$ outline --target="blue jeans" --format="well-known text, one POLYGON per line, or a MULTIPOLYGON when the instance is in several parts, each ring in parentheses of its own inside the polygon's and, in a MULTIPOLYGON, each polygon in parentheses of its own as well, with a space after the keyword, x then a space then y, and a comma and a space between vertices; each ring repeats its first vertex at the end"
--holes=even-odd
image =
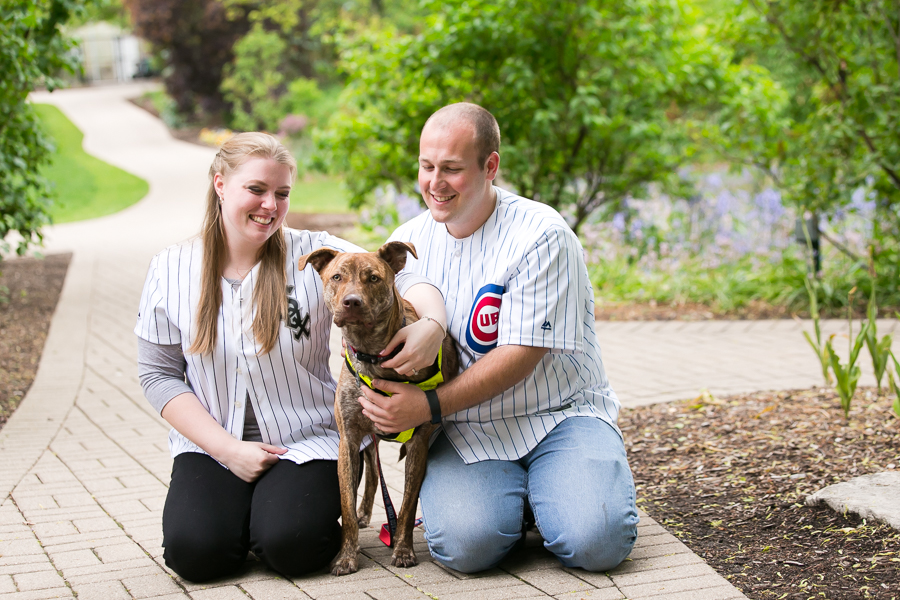
POLYGON ((426 539, 433 557, 446 566, 468 574, 497 566, 523 535, 523 520, 527 498, 546 548, 557 556, 563 565, 593 571, 605 571, 613 568, 628 556, 636 540, 638 519, 635 502, 635 490, 622 439, 609 424, 592 417, 571 417, 555 427, 530 453, 515 461, 483 461, 466 466, 443 432, 430 449, 426 474, 420 494, 426 539))

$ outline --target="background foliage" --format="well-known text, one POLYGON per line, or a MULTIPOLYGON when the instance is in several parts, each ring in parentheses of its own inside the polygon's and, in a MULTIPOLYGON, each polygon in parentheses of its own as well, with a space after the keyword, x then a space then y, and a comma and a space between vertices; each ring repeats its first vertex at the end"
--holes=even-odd
POLYGON ((364 36, 342 56, 348 79, 342 109, 322 143, 333 151, 338 168, 355 174, 348 184, 357 203, 380 185, 391 184, 401 192, 413 192, 419 130, 427 117, 440 106, 455 101, 473 101, 489 109, 503 126, 502 178, 520 194, 540 200, 562 211, 576 230, 601 206, 615 206, 628 196, 645 197, 652 182, 670 194, 690 195, 689 183, 678 176, 677 168, 692 158, 697 148, 687 133, 695 120, 713 118, 727 106, 729 118, 764 119, 781 100, 781 94, 761 70, 732 63, 729 50, 706 37, 689 4, 675 0, 590 1, 550 4, 536 0, 473 1, 426 2, 432 16, 420 35, 397 36, 390 29, 364 36))
POLYGON ((0 251, 6 250, 4 240, 10 232, 16 232, 22 237, 15 250, 22 255, 30 244, 41 240, 40 228, 47 222, 50 191, 46 178, 41 175, 41 169, 47 162, 53 146, 42 130, 32 108, 27 102, 27 95, 38 86, 45 86, 51 90, 59 84, 54 77, 62 70, 73 72, 78 68, 73 55, 69 51, 72 45, 61 36, 61 28, 72 14, 83 9, 84 3, 76 0, 3 0, 0 12, 0 91, 0 251))
POLYGON ((164 66, 163 77, 167 92, 176 103, 178 111, 188 119, 203 118, 220 118, 228 106, 220 89, 223 67, 233 59, 233 46, 250 28, 246 18, 230 15, 223 4, 217 0, 123 0, 137 34, 153 44, 164 66))

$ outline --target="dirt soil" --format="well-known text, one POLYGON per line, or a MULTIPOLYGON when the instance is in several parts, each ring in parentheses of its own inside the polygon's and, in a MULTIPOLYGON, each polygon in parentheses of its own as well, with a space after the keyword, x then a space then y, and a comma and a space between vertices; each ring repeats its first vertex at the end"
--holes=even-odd
POLYGON ((716 398, 707 395, 693 400, 623 410, 619 422, 624 434, 637 487, 638 505, 752 599, 864 599, 895 600, 900 597, 900 532, 884 525, 838 514, 826 507, 806 507, 806 496, 826 486, 865 474, 900 469, 900 420, 890 411, 891 401, 871 388, 857 390, 849 420, 845 419, 834 391, 825 388, 748 394, 716 398))
POLYGON ((30 258, 17 258, 0 262, 0 428, 5 423, 29 389, 35 376, 51 319, 56 307, 70 260, 72 254, 55 254, 42 259, 30 258))

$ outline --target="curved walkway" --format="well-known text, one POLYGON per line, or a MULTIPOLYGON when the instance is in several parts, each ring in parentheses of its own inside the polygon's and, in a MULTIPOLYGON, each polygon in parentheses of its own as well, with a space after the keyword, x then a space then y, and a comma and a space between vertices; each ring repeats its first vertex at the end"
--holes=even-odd
MULTIPOLYGON (((326 573, 288 581, 250 561, 241 576, 201 586, 184 581, 164 567, 161 557, 161 514, 171 468, 166 438, 168 427, 143 399, 135 368, 136 342, 132 333, 138 300, 150 257, 162 247, 191 236, 199 225, 207 171, 214 151, 172 139, 160 122, 124 100, 144 91, 145 84, 34 94, 34 101, 54 103, 84 132, 87 151, 150 181, 148 197, 123 212, 91 221, 57 226, 46 231, 47 252, 73 250, 74 254, 36 378, 25 400, 0 433, 0 597, 37 599, 76 596, 81 599, 174 598, 216 599, 321 598, 349 599, 476 598, 726 599, 744 596, 650 518, 642 514, 638 543, 629 560, 608 575, 562 568, 531 533, 528 548, 486 573, 469 577, 432 563, 418 531, 420 566, 402 571, 389 566, 389 550, 379 543, 372 528, 362 533, 361 572, 341 579, 326 573)), ((603 323, 599 329, 609 371, 625 406, 694 396, 704 387, 716 393, 805 386, 817 383, 818 367, 799 332, 805 325, 792 322, 706 323, 603 323)), ((386 471, 397 502, 402 488, 402 473, 388 457, 386 471)), ((886 321, 885 332, 896 325, 886 321)))

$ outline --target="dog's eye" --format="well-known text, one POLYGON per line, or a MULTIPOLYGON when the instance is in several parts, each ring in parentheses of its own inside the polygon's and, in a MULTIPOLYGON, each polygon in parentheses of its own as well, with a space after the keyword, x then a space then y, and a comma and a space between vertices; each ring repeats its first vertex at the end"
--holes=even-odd
POLYGON ((379 282, 380 281, 380 277, 378 275, 374 275, 374 274, 370 276, 370 282, 375 283, 379 282))
POLYGON ((341 280, 341 276, 338 272, 338 274, 333 275, 332 279, 335 281, 339 281, 341 280))

